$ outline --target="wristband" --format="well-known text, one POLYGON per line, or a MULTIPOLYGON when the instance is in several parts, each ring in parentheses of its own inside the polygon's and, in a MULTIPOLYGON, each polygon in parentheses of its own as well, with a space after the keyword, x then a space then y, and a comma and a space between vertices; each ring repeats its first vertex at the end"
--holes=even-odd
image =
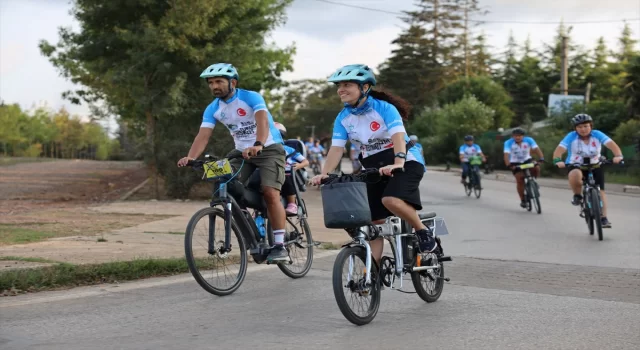
POLYGON ((553 164, 556 164, 562 161, 562 159, 560 158, 554 158, 553 160, 553 164))

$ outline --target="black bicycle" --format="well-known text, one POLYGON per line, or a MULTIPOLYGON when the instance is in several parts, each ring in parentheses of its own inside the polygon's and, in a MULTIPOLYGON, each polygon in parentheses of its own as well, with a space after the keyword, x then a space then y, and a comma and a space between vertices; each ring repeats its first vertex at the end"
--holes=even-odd
MULTIPOLYGON (((344 245, 334 263, 332 280, 335 299, 342 314, 353 324, 362 325, 369 323, 374 319, 379 309, 382 285, 406 293, 416 293, 427 303, 435 302, 441 296, 445 282, 450 280, 444 276, 444 262, 453 260, 449 256, 445 256, 439 236, 448 234, 444 219, 436 216, 434 212, 429 213, 419 213, 420 218, 425 226, 432 232, 439 246, 434 252, 424 253, 420 251, 417 237, 408 223, 398 217, 392 216, 386 218, 385 223, 377 225, 372 224, 354 229, 345 229, 353 241, 344 245), (373 259, 368 241, 381 237, 387 240, 394 256, 383 255, 379 267, 373 259), (415 292, 403 291, 403 274, 410 273, 415 292), (358 303, 355 307, 350 306, 350 301, 358 303), (400 285, 395 288, 398 279, 400 285)), ((354 176, 365 182, 375 182, 381 178, 377 169, 367 169, 354 176)), ((322 181, 323 186, 339 179, 338 175, 333 175, 322 181)))
POLYGON ((482 190, 481 183, 480 171, 479 167, 482 163, 482 158, 479 156, 473 156, 469 158, 469 173, 468 182, 464 182, 465 192, 469 197, 473 191, 476 197, 476 198, 480 198, 482 190))
MULTIPOLYGON (((248 260, 247 250, 257 264, 265 262, 274 242, 273 232, 267 217, 267 208, 261 193, 258 168, 244 186, 236 177, 241 169, 234 169, 229 160, 242 158, 242 155, 221 159, 206 154, 205 160, 191 160, 187 165, 204 171, 203 179, 213 182, 213 195, 208 208, 201 209, 193 215, 188 224, 185 235, 185 254, 190 271, 200 286, 210 293, 220 296, 231 294, 238 289, 245 278, 248 260), (225 286, 216 286, 212 284, 213 280, 222 280, 225 286), (237 272, 227 276, 231 266, 237 266, 237 272), (216 238, 216 229, 221 224, 224 229, 216 238), (202 240, 198 240, 198 233, 202 231, 202 240), (202 247, 202 251, 194 252, 194 248, 202 247), (222 223, 216 223, 216 219, 220 219, 222 223), (254 209, 252 214, 248 209, 254 209), (199 222, 206 217, 205 222, 199 222)), ((307 209, 298 189, 299 183, 295 181, 296 197, 299 213, 296 217, 286 217, 285 238, 284 244, 289 254, 289 261, 280 261, 276 264, 284 274, 292 278, 301 278, 307 274, 312 265, 314 244, 307 220, 307 209)))
MULTIPOLYGON (((582 191, 583 199, 580 204, 580 211, 579 216, 584 218, 587 224, 589 230, 589 234, 593 235, 596 230, 598 234, 598 240, 603 241, 602 221, 601 220, 603 204, 601 199, 599 186, 595 181, 593 174, 593 169, 606 165, 614 164, 613 162, 603 157, 596 163, 591 164, 591 163, 589 158, 584 158, 584 164, 570 164, 575 167, 586 171, 586 176, 583 175, 583 182, 582 191)), ((625 163, 622 162, 619 164, 623 165, 625 163)))
POLYGON ((530 169, 538 165, 538 163, 534 161, 534 162, 522 164, 515 167, 522 170, 524 174, 525 188, 525 201, 527 204, 526 209, 530 212, 532 209, 532 202, 535 207, 537 213, 541 215, 541 210, 540 195, 539 186, 537 182, 530 172, 530 169))

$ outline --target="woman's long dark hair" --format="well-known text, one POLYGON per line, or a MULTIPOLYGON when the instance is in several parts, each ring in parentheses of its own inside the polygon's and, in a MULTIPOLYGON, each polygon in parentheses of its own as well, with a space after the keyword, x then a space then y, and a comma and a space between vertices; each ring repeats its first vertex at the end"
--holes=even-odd
POLYGON ((405 121, 407 121, 412 107, 409 102, 400 97, 383 90, 375 90, 371 89, 368 95, 376 99, 385 101, 393 105, 398 111, 401 117, 405 121))

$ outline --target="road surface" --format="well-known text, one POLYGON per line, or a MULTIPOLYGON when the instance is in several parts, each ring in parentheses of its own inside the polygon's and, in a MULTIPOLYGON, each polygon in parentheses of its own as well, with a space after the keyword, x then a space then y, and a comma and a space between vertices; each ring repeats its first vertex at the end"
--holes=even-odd
POLYGON ((450 279, 439 302, 426 304, 415 295, 384 289, 380 310, 375 320, 367 326, 355 327, 343 318, 333 298, 330 274, 336 251, 319 251, 310 274, 301 280, 290 280, 275 267, 251 265, 243 286, 233 295, 221 298, 207 294, 187 275, 112 285, 77 288, 70 291, 51 292, 0 299, 0 349, 208 349, 212 348, 309 349, 408 349, 437 347, 447 349, 639 349, 640 343, 640 198, 610 195, 610 216, 614 228, 605 231, 605 240, 601 242, 586 233, 586 226, 569 202, 571 196, 568 190, 542 188, 542 216, 520 209, 513 183, 484 181, 485 191, 480 199, 466 197, 457 177, 446 173, 429 172, 420 188, 425 209, 435 210, 446 219, 451 235, 443 237, 444 250, 455 257, 446 267, 450 279))

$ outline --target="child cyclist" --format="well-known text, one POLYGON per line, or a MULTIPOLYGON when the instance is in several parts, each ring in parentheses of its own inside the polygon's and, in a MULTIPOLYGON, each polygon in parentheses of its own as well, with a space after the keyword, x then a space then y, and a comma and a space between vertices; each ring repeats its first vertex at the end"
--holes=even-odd
MULTIPOLYGON (((286 155, 285 166, 285 181, 281 191, 282 195, 286 198, 287 204, 285 211, 288 216, 294 216, 298 214, 298 208, 296 203, 294 183, 295 179, 295 171, 303 168, 309 165, 309 161, 301 154, 293 148, 286 145, 284 145, 286 155)), ((282 123, 274 122, 275 126, 279 130, 283 140, 286 140, 286 129, 282 123)))

